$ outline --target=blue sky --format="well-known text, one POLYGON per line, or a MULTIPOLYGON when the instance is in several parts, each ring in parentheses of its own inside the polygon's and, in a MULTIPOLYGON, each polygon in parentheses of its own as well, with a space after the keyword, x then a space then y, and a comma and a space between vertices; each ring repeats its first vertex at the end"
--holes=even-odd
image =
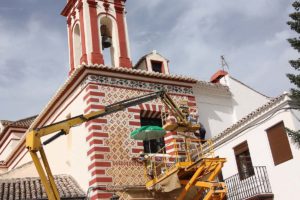
MULTIPOLYGON (((290 47, 286 40, 294 35, 286 24, 288 14, 292 11, 291 0, 225 0, 199 0, 195 1, 179 0, 127 0, 127 19, 130 41, 132 59, 134 64, 142 56, 150 51, 155 50, 170 60, 170 69, 172 74, 181 74, 202 80, 209 80, 212 74, 221 68, 220 56, 224 54, 229 66, 229 71, 231 75, 259 91, 269 96, 278 96, 284 91, 288 91, 291 86, 285 74, 292 70, 287 61, 298 56, 297 52, 290 47)), ((6 119, 15 120, 39 113, 67 77, 68 69, 68 50, 66 24, 65 18, 59 14, 67 1, 43 0, 9 0, 11 1, 0 1, 0 119, 6 119)))

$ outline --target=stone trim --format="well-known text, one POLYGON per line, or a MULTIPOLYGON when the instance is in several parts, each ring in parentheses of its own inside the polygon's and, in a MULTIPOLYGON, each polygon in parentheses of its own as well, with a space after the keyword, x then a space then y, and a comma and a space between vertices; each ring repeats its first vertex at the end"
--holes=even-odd
POLYGON ((82 81, 81 86, 81 88, 84 88, 87 84, 91 83, 95 83, 108 85, 117 86, 128 88, 140 89, 147 90, 156 91, 164 89, 171 93, 182 94, 189 95, 193 95, 193 89, 191 88, 172 85, 163 84, 157 83, 144 82, 140 81, 132 80, 117 78, 103 76, 97 75, 89 75, 82 81))

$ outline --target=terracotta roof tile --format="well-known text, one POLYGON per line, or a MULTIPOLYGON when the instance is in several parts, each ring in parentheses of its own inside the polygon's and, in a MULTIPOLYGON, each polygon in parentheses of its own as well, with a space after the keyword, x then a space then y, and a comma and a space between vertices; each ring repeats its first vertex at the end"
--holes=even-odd
POLYGON ((9 126, 20 127, 24 128, 28 128, 37 116, 36 114, 35 116, 33 116, 23 119, 16 121, 13 122, 9 124, 9 126))
POLYGON ((0 120, 1 124, 5 127, 11 124, 12 122, 13 124, 13 121, 5 120, 0 120))
MULTIPOLYGON (((48 199, 45 192, 43 187, 42 187, 40 179, 35 177, 28 178, 8 179, 0 179, 0 199, 7 200, 44 200, 48 199)), ((86 195, 73 178, 67 175, 59 175, 54 177, 62 200, 84 200, 86 195)))
POLYGON ((99 69, 104 71, 119 72, 135 75, 139 75, 143 76, 161 78, 168 79, 172 80, 189 82, 191 83, 195 83, 198 81, 195 79, 190 77, 179 75, 172 75, 164 74, 156 72, 151 72, 144 70, 133 69, 129 69, 121 67, 110 67, 102 65, 97 65, 97 64, 95 65, 82 65, 82 67, 90 69, 99 69))

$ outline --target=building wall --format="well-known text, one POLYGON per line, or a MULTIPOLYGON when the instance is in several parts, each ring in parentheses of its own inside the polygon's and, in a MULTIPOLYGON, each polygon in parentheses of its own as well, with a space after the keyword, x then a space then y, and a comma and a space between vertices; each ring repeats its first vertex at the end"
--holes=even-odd
POLYGON ((244 117, 255 109, 261 106, 270 100, 269 99, 269 98, 261 94, 228 75, 225 76, 225 77, 221 79, 220 83, 221 83, 228 86, 232 95, 232 102, 233 112, 234 122, 238 121, 239 120, 244 117))
POLYGON ((223 77, 220 82, 222 85, 209 86, 204 86, 203 82, 198 82, 193 88, 197 102, 200 122, 203 124, 207 131, 206 138, 211 138, 216 136, 223 131, 228 127, 234 123, 241 119, 251 112, 264 104, 270 100, 267 97, 253 90, 247 86, 233 78, 228 75, 223 77), (228 86, 228 90, 226 90, 225 86, 228 86), (253 101, 249 101, 250 98, 253 101))
MULTIPOLYGON (((131 107, 125 110, 109 115, 86 124, 88 131, 88 136, 86 139, 89 145, 88 156, 90 160, 88 169, 91 176, 89 186, 104 185, 119 187, 136 186, 140 186, 145 184, 147 179, 144 175, 144 165, 134 160, 133 157, 137 157, 139 153, 143 151, 143 145, 142 141, 137 141, 130 139, 130 132, 141 126, 140 119, 140 114, 146 112, 149 114, 161 111, 163 106, 161 101, 158 99, 143 104, 131 107)), ((84 100, 91 102, 85 111, 86 113, 103 107, 122 100, 142 95, 152 91, 156 91, 163 88, 168 89, 171 96, 176 102, 183 99, 189 100, 190 104, 196 105, 195 103, 191 88, 172 85, 130 80, 121 78, 115 78, 100 76, 94 76, 90 75, 83 83, 88 85, 91 89, 89 93, 94 95, 88 97, 84 100)), ((92 199, 106 198, 110 198, 111 194, 99 190, 92 193, 92 199)), ((168 152, 172 153, 170 138, 176 137, 176 133, 168 133, 165 138, 166 147, 168 152)), ((119 194, 126 199, 127 194, 119 194)))
MULTIPOLYGON (((87 164, 89 161, 86 153, 88 150, 88 146, 85 140, 87 132, 86 128, 83 123, 82 125, 71 128, 69 134, 61 137, 48 145, 44 147, 54 174, 68 174, 72 176, 79 184, 84 191, 87 191, 88 186, 88 182, 90 175, 87 170, 87 164)), ((58 121, 64 120, 68 118, 83 114, 84 110, 86 106, 84 99, 88 91, 88 88, 78 87, 68 97, 56 110, 54 114, 52 114, 45 124, 51 124, 58 121)), ((45 136, 44 142, 47 138, 45 136)))
MULTIPOLYGON (((44 147, 50 166, 54 175, 57 174, 67 174, 72 176, 79 184, 84 191, 86 191, 88 187, 88 182, 90 178, 87 168, 87 164, 89 161, 87 155, 88 147, 85 139, 87 131, 86 126, 82 125, 81 126, 73 127, 68 135, 61 137, 44 147)), ((78 115, 83 114, 86 105, 84 101, 84 97, 87 93, 89 89, 79 87, 69 94, 66 94, 66 99, 56 104, 52 111, 48 113, 43 121, 40 125, 41 126, 54 123, 78 115)), ((38 176, 35 168, 33 165, 32 160, 28 152, 24 147, 24 143, 20 147, 20 152, 18 156, 9 166, 9 177, 16 177, 20 178, 25 177, 34 177, 38 176)), ((50 134, 52 135, 43 138, 42 141, 44 141, 55 134, 50 134)), ((0 178, 4 178, 8 175, 4 174, 0 178)))
POLYGON ((13 150, 17 145, 18 144, 21 137, 22 136, 24 135, 25 131, 25 129, 18 129, 12 130, 14 129, 10 129, 5 133, 9 136, 5 137, 5 141, 4 139, 0 142, 2 143, 0 149, 0 160, 6 160, 7 157, 13 150))
MULTIPOLYGON (((67 174, 72 176, 78 183, 85 192, 90 187, 101 185, 119 186, 134 185, 144 185, 146 181, 143 164, 133 160, 132 157, 136 157, 139 153, 143 151, 143 143, 140 141, 135 141, 129 138, 130 132, 141 126, 140 117, 141 113, 151 114, 152 113, 159 113, 163 107, 159 99, 147 102, 104 117, 93 120, 71 129, 69 134, 61 137, 44 147, 53 174, 67 174)), ((116 78, 112 76, 87 75, 85 79, 70 87, 65 93, 43 117, 39 119, 39 127, 54 123, 77 115, 89 113, 104 108, 104 106, 126 99, 162 89, 167 89, 172 98, 177 102, 183 99, 188 100, 189 105, 196 106, 195 100, 191 86, 180 86, 167 80, 162 80, 150 82, 142 81, 137 81, 127 78, 116 78)), ((17 157, 13 159, 9 165, 8 173, 2 174, 0 178, 38 176, 32 162, 30 156, 24 147, 24 143, 19 143, 16 151, 17 157)), ((167 134, 165 140, 167 151, 172 154, 173 153, 171 139, 177 137, 176 131, 167 134)), ((90 195, 95 199, 111 198, 111 193, 100 191, 96 191, 90 195)), ((43 138, 44 141, 51 136, 43 138)))
MULTIPOLYGON (((297 191, 299 184, 300 176, 297 170, 300 166, 300 151, 290 142, 291 150, 292 148, 293 159, 275 166, 272 155, 267 135, 265 130, 271 127, 281 121, 283 121, 286 127, 297 130, 300 128, 300 124, 296 117, 289 111, 280 111, 269 118, 265 116, 254 122, 251 127, 243 131, 231 139, 215 149, 218 156, 226 158, 227 160, 222 170, 223 175, 225 179, 233 175, 238 174, 237 166, 233 148, 243 142, 247 141, 253 165, 254 166, 266 166, 271 186, 275 199, 298 199, 298 191, 297 191)), ((300 112, 296 113, 299 117, 300 112)))
POLYGON ((199 120, 203 125, 207 131, 206 138, 212 138, 218 134, 233 123, 234 119, 233 114, 232 101, 232 97, 230 93, 223 89, 218 89, 203 87, 201 83, 197 83, 193 88, 194 93, 195 95, 198 108, 199 120))

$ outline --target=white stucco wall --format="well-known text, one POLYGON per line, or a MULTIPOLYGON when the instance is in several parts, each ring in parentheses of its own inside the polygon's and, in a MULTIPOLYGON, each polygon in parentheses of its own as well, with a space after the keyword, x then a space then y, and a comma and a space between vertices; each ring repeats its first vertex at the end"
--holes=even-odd
POLYGON ((2 131, 3 131, 4 127, 1 121, 0 122, 0 136, 2 131))
MULTIPOLYGON (((84 191, 86 191, 88 187, 88 180, 90 179, 90 175, 88 171, 88 167, 89 161, 87 155, 88 145, 86 142, 86 135, 87 131, 83 123, 82 125, 75 127, 71 128, 69 134, 65 136, 61 136, 60 138, 49 144, 45 148, 52 171, 53 169, 53 174, 68 174, 72 176, 79 184, 84 191)), ((83 114, 86 105, 83 100, 85 94, 85 90, 81 91, 79 87, 68 99, 56 112, 53 117, 59 116, 54 122, 65 120, 68 116, 72 117, 83 114), (60 110, 65 108, 66 106, 66 110, 60 110), (78 92, 80 94, 77 96, 78 92)), ((46 136, 43 141, 47 139, 46 136)), ((53 121, 49 120, 51 122, 53 121)))
POLYGON ((146 66, 148 66, 148 70, 151 72, 153 72, 152 68, 151 65, 152 67, 151 61, 157 61, 162 62, 165 74, 170 74, 169 70, 168 61, 154 50, 153 52, 152 50, 152 53, 147 55, 146 58, 146 62, 147 62, 146 66))
MULTIPOLYGON (((87 131, 83 123, 82 125, 72 128, 67 136, 62 136, 44 147, 50 166, 54 175, 63 174, 71 175, 79 184, 85 192, 88 188, 88 180, 90 180, 90 175, 88 168, 89 161, 87 155, 88 145, 86 141, 86 135, 87 131)), ((65 120, 67 116, 73 117, 77 115, 83 114, 86 104, 83 99, 86 94, 85 90, 78 87, 58 109, 51 116, 45 125, 63 120, 65 120), (59 117, 55 119, 58 115, 59 117)), ((3 174, 0 178, 33 177, 38 176, 35 167, 34 167, 30 156, 26 149, 24 149, 23 153, 16 159, 9 169, 9 174, 3 174)), ((45 141, 48 137, 44 137, 41 141, 45 141)), ((53 134, 49 136, 55 135, 53 134)))
POLYGON ((235 122, 239 120, 244 117, 255 109, 259 107, 269 101, 268 97, 267 97, 260 93, 243 84, 243 83, 231 77, 229 76, 231 75, 227 75, 219 81, 221 83, 228 86, 232 95, 232 100, 233 112, 234 120, 235 122))
MULTIPOLYGON (((0 160, 6 160, 7 156, 9 155, 19 142, 20 138, 25 134, 23 133, 14 132, 12 129, 12 131, 8 131, 9 136, 6 139, 3 143, 0 148, 0 160)), ((24 131, 25 133, 24 129, 16 129, 19 130, 24 131)))
POLYGON ((139 63, 138 64, 136 67, 136 69, 145 70, 149 70, 147 69, 146 60, 144 59, 139 63))
MULTIPOLYGON (((269 119, 265 116, 251 125, 252 127, 243 131, 227 142, 215 149, 218 156, 226 158, 228 160, 222 170, 223 175, 225 179, 238 173, 236 161, 233 148, 242 142, 247 141, 253 165, 254 166, 266 166, 271 186, 275 199, 299 199, 298 191, 299 187, 300 175, 298 172, 300 168, 300 151, 292 144, 290 144, 293 156, 293 159, 275 166, 274 163, 267 135, 265 130, 281 121, 283 121, 286 127, 294 129, 300 129, 300 124, 292 114, 290 111, 280 111, 269 119)), ((296 115, 300 116, 299 111, 296 115)))
POLYGON ((196 98, 196 102, 198 109, 199 116, 199 120, 203 125, 207 131, 206 138, 211 138, 215 136, 233 123, 234 120, 233 115, 233 110, 231 101, 232 99, 231 95, 225 91, 217 91, 213 88, 209 89, 202 86, 198 82, 197 85, 193 87, 194 94, 196 98))
POLYGON ((203 87, 203 83, 199 82, 193 87, 193 90, 195 95, 198 108, 199 115, 200 121, 205 127, 207 131, 206 138, 210 138, 216 136, 232 124, 243 118, 251 112, 264 104, 270 100, 267 97, 259 93, 235 79, 227 75, 221 79, 220 83, 225 86, 228 86, 230 92, 227 92, 223 89, 216 87, 203 87))

